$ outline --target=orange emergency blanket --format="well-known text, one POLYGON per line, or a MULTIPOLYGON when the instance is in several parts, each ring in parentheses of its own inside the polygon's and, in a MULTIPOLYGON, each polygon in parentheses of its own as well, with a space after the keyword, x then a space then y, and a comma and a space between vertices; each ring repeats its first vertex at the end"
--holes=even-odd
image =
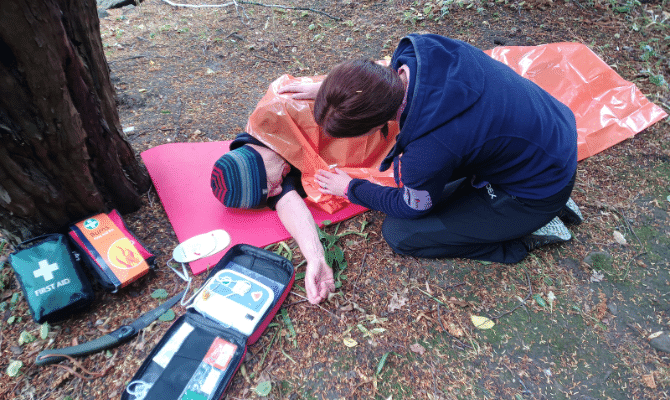
POLYGON ((576 43, 557 43, 539 46, 517 47, 499 47, 485 52, 493 58, 509 66, 522 76, 533 81, 571 109, 576 117, 578 136, 578 159, 581 160, 598 153, 638 133, 667 116, 662 109, 649 101, 633 83, 625 80, 620 76, 585 45, 576 43))
POLYGON ((332 213, 350 204, 346 198, 323 194, 318 191, 319 186, 314 180, 315 173, 320 169, 328 169, 336 166, 355 178, 367 179, 372 182, 387 186, 395 185, 392 169, 380 173, 378 167, 385 156, 393 146, 399 130, 396 123, 389 124, 389 134, 385 139, 380 132, 363 137, 342 139, 333 138, 323 134, 313 118, 314 101, 294 100, 287 95, 277 95, 278 89, 294 81, 311 82, 323 80, 324 76, 299 78, 283 75, 271 84, 266 94, 261 100, 250 117, 246 128, 248 133, 267 145, 302 172, 302 183, 307 195, 306 201, 317 206, 327 212, 332 213))
MULTIPOLYGON (((557 43, 538 46, 518 47, 499 47, 485 52, 492 57, 508 65, 518 73, 534 82, 565 104, 574 112, 577 121, 578 139, 578 159, 582 160, 632 136, 668 115, 661 108, 648 101, 634 84, 623 79, 585 45, 574 43, 557 43)), ((313 82, 323 80, 324 76, 297 78, 286 74, 272 83, 247 122, 247 132, 266 144, 302 172, 302 182, 308 196, 307 201, 330 213, 337 211, 349 203, 346 199, 320 193, 313 177, 318 170, 336 166, 356 178, 363 178, 387 186, 395 186, 391 169, 381 174, 378 170, 378 165, 394 144, 398 129, 397 123, 390 126, 388 138, 383 138, 380 132, 370 136, 350 139, 334 139, 323 134, 313 119, 313 101, 293 100, 290 96, 277 94, 278 89, 294 81, 313 82)))

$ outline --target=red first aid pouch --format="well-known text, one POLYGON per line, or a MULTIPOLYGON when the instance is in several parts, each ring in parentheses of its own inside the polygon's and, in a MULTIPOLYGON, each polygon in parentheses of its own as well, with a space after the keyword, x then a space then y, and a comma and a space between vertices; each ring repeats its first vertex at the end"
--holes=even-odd
POLYGON ((107 214, 103 213, 92 216, 75 224, 71 225, 69 235, 82 255, 84 262, 104 289, 111 292, 115 292, 141 277, 154 267, 155 256, 148 251, 128 229, 120 215, 115 209, 107 214))
POLYGON ((195 297, 192 307, 188 307, 186 313, 177 319, 144 361, 122 395, 122 400, 208 400, 221 399, 244 359, 247 346, 256 342, 278 311, 292 287, 295 277, 293 265, 289 260, 269 251, 245 244, 238 244, 227 252, 210 273, 207 280, 195 297))

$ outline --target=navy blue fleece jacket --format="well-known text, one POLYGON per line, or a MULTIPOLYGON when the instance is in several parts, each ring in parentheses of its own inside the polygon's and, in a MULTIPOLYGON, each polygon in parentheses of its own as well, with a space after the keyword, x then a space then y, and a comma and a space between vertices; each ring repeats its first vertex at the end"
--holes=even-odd
POLYGON ((475 177, 475 186, 493 183, 511 195, 529 199, 543 199, 555 194, 567 185, 576 171, 577 159, 577 135, 575 118, 570 109, 534 83, 516 73, 504 64, 493 59, 480 50, 463 42, 436 35, 411 34, 401 40, 391 62, 394 69, 406 64, 411 70, 407 104, 400 121, 401 129, 394 147, 382 163, 380 170, 385 171, 394 162, 396 180, 402 183, 400 188, 383 187, 360 179, 353 179, 346 194, 351 202, 400 218, 417 218, 430 212, 448 182, 464 177, 475 177))

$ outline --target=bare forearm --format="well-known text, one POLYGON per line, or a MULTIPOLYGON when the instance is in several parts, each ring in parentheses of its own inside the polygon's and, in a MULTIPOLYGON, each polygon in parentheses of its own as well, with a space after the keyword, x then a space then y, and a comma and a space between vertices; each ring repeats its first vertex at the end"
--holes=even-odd
POLYGON ((294 238, 305 258, 308 262, 324 258, 323 248, 321 244, 315 222, 303 199, 294 190, 280 199, 276 206, 279 218, 290 235, 294 238))
POLYGON ((329 293, 335 290, 333 272, 326 262, 323 249, 319 237, 315 222, 304 201, 296 192, 292 191, 281 198, 276 207, 279 217, 287 230, 297 242, 307 262, 305 274, 305 289, 308 299, 311 303, 316 304, 326 299, 329 293))

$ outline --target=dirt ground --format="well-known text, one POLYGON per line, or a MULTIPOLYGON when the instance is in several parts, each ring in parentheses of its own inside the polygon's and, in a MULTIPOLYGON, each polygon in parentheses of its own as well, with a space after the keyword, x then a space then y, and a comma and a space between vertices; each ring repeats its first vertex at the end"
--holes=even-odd
MULTIPOLYGON (((367 236, 347 235, 338 240, 348 262, 338 294, 318 308, 302 300, 304 283, 299 279, 284 306, 288 317, 277 316, 261 339, 249 349, 246 359, 228 391, 228 399, 254 399, 260 383, 271 382, 268 398, 309 399, 670 399, 670 345, 662 340, 670 331, 670 122, 665 119, 633 138, 579 163, 574 199, 580 205, 586 221, 571 228, 574 239, 566 244, 543 247, 515 266, 455 259, 429 260, 394 255, 379 233, 383 215, 370 211, 344 222, 338 232, 363 229, 367 236), (497 325, 488 331, 474 328, 470 315, 493 317, 497 325)), ((270 82, 282 74, 303 75, 325 74, 337 61, 362 56, 378 59, 389 56, 402 36, 417 31, 448 35, 487 50, 499 45, 536 45, 555 42, 581 42, 588 46, 627 80, 633 81, 650 100, 670 111, 670 2, 622 0, 432 1, 277 1, 272 4, 306 8, 301 10, 247 5, 207 8, 173 7, 160 0, 148 0, 139 7, 116 8, 101 15, 101 33, 118 98, 120 118, 132 145, 138 153, 167 142, 197 142, 225 140, 244 130, 246 120, 270 82)), ((0 359, 0 399, 118 399, 145 357, 171 323, 157 321, 130 342, 112 350, 80 359, 86 368, 107 373, 89 381, 57 367, 34 367, 33 360, 40 350, 87 342, 132 321, 161 302, 150 295, 158 288, 176 294, 184 285, 165 265, 178 242, 154 189, 150 190, 140 211, 124 217, 131 229, 157 256, 157 270, 116 295, 100 292, 91 310, 50 328, 44 340, 29 313, 9 266, 2 268, 0 359), (24 363, 18 375, 12 378, 6 370, 12 360, 24 363), (38 339, 19 346, 18 339, 23 330, 38 339)), ((302 260, 292 240, 295 266, 302 260)), ((187 1, 191 4, 216 4, 212 0, 187 1)))

